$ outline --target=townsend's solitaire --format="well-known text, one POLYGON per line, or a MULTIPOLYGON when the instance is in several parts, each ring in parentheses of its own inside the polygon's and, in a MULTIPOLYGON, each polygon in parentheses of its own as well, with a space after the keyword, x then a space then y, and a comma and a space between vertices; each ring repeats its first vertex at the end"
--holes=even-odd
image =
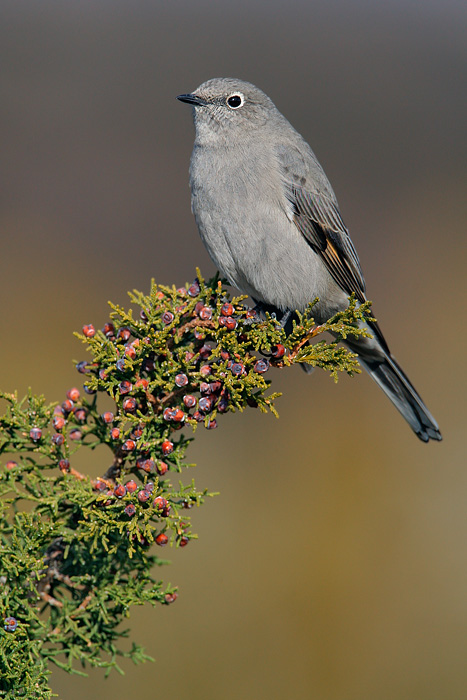
MULTIPOLYGON (((255 302, 285 318, 296 310, 303 311, 316 296, 320 300, 312 310, 316 322, 321 324, 348 305, 348 298, 353 292, 360 303, 365 301, 365 283, 357 254, 341 216, 333 189, 310 147, 263 92, 250 83, 230 78, 208 80, 190 94, 179 95, 178 99, 192 105, 196 133, 190 168, 192 208, 202 239, 214 263, 231 284, 252 297, 255 302)), ((378 325, 374 322, 366 324, 373 337, 346 341, 348 346, 358 354, 360 362, 387 395, 422 441, 442 439, 436 422, 391 353, 378 325)))

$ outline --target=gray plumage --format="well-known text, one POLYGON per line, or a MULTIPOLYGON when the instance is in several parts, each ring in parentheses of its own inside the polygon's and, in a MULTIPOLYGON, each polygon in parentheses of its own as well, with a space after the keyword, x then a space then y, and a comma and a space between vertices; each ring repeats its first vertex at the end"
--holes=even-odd
MULTIPOLYGON (((250 83, 230 78, 208 80, 192 93, 177 98, 192 105, 196 132, 190 168, 192 208, 202 239, 214 263, 231 284, 254 299, 281 313, 303 309, 317 296, 320 300, 314 308, 315 321, 322 323, 338 311, 347 308, 349 296, 353 291, 360 302, 365 301, 365 284, 358 256, 340 214, 336 197, 326 176, 310 147, 263 92, 250 83)), ((438 426, 414 388, 391 354, 378 325, 373 323, 369 329, 374 338, 347 342, 358 355, 361 363, 392 401, 421 440, 442 439, 438 426)))

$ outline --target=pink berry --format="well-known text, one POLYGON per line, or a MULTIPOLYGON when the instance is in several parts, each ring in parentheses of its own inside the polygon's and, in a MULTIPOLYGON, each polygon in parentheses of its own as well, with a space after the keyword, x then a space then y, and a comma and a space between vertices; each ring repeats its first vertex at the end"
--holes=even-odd
POLYGON ((80 397, 80 393, 78 389, 79 388, 74 387, 70 389, 66 392, 66 394, 67 398, 72 401, 75 402, 79 401, 80 397))
POLYGON ((32 428, 29 434, 31 439, 35 442, 39 441, 41 439, 42 435, 42 430, 38 428, 32 428))

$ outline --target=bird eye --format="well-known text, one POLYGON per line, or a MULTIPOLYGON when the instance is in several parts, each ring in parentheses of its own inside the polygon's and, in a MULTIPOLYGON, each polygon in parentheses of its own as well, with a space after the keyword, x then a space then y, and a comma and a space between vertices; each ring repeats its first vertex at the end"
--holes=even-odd
POLYGON ((244 101, 243 95, 239 94, 234 94, 230 96, 229 96, 226 101, 228 106, 233 109, 237 109, 243 105, 244 101))

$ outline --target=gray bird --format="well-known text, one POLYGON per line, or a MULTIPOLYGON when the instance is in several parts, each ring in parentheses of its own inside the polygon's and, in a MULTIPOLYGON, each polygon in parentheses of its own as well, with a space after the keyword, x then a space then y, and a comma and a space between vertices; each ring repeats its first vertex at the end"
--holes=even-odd
MULTIPOLYGON (((250 83, 230 78, 216 78, 204 83, 192 93, 179 95, 178 99, 192 105, 196 133, 190 168, 192 208, 201 237, 214 263, 229 282, 268 310, 276 310, 284 322, 295 310, 303 311, 316 296, 320 299, 312 311, 317 323, 323 323, 337 312, 346 308, 352 292, 362 304, 366 299, 364 278, 358 257, 340 213, 336 197, 325 174, 309 145, 278 110, 267 95, 250 83)), ((438 426, 411 383, 392 355, 378 325, 370 323, 372 338, 346 341, 350 348, 358 354, 360 362, 390 399, 422 441, 442 439, 438 426)))

